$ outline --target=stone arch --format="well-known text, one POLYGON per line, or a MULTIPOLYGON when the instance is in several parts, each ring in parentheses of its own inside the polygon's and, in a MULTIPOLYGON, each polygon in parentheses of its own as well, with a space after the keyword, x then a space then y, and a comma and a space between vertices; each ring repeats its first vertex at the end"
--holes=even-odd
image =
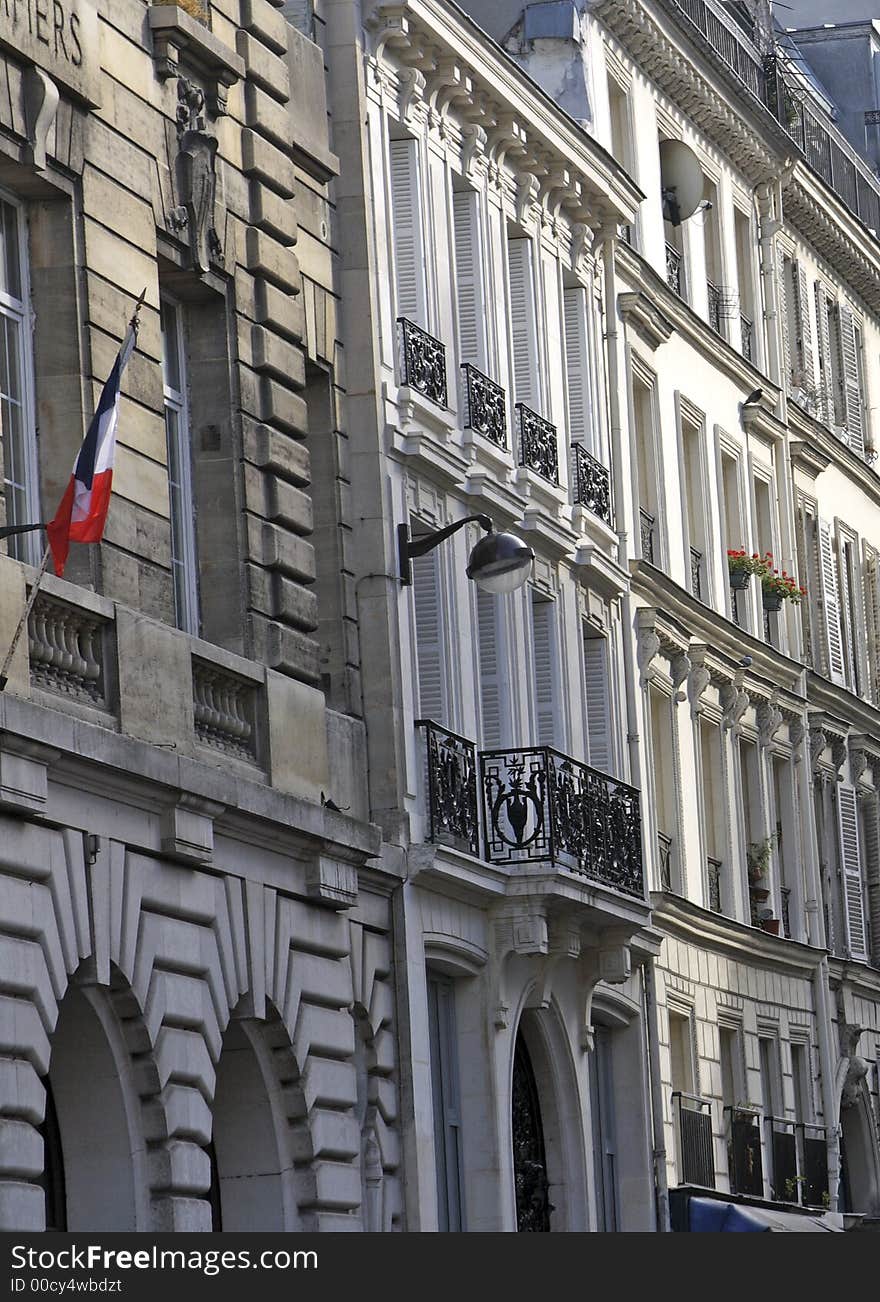
POLYGON ((390 1229, 390 1215, 386 1216, 385 1176, 380 1135, 380 1102, 378 1086, 377 1057, 373 1030, 367 1009, 356 1001, 351 1010, 354 1026, 355 1045, 354 1060, 356 1079, 356 1094, 355 1119, 358 1127, 361 1192, 361 1209, 362 1229, 366 1232, 378 1232, 390 1229))
POLYGON ((549 1200, 553 1207, 549 1220, 550 1231, 568 1231, 585 1229, 587 1225, 583 1116, 576 1070, 564 1024, 555 1002, 544 1008, 524 1008, 518 1022, 516 1034, 511 1040, 509 1098, 512 1102, 514 1064, 518 1045, 525 1048, 534 1077, 542 1124, 549 1200))
POLYGON ((313 1151, 300 1075, 287 1032, 275 1007, 267 1003, 265 1020, 254 1018, 250 999, 244 999, 234 1011, 224 1031, 217 1063, 212 1108, 212 1131, 209 1152, 212 1180, 211 1197, 214 1228, 235 1232, 307 1230, 313 1228, 310 1207, 314 1200, 313 1151))
POLYGON ((841 1209, 873 1216, 880 1215, 880 1161, 868 1091, 863 1080, 851 1102, 844 1096, 840 1112, 842 1165, 839 1204, 841 1209))

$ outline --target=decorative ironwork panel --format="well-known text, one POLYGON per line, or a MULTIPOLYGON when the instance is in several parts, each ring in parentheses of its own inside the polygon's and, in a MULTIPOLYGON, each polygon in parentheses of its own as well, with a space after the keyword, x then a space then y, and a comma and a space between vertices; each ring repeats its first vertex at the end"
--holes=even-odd
POLYGON ((702 569, 703 553, 694 547, 690 547, 690 579, 692 595, 702 601, 702 569))
POLYGON ((610 471, 580 445, 573 445, 573 474, 575 497, 577 503, 583 505, 605 523, 611 525, 611 484, 610 471))
POLYGON ((721 884, 721 876, 722 862, 712 857, 707 857, 707 876, 709 908, 716 913, 722 913, 721 884))
POLYGON ((478 432, 498 447, 506 450, 508 445, 507 432, 506 396, 503 389, 472 365, 465 363, 461 367, 464 378, 465 408, 465 427, 478 432))
POLYGON ((644 509, 640 507, 640 533, 642 557, 653 564, 655 560, 654 538, 656 521, 654 516, 644 509))
POLYGON ((672 891, 672 838, 662 832, 658 831, 657 836, 659 865, 660 869, 661 885, 664 890, 672 891))
POLYGON ((675 293, 681 297, 683 293, 682 254, 673 245, 666 243, 666 278, 669 288, 675 293))
POLYGON ((476 750, 474 743, 430 721, 418 720, 416 726, 425 729, 427 754, 428 801, 430 841, 450 844, 477 857, 479 853, 479 839, 476 750))
POLYGON ((767 1124, 771 1127, 772 1139, 772 1191, 774 1199, 792 1202, 798 1201, 797 1164, 797 1150, 794 1123, 786 1123, 782 1120, 770 1119, 767 1124))
POLYGON ((194 720, 198 742, 231 756, 253 762, 257 759, 255 712, 257 688, 254 683, 234 675, 212 663, 192 659, 194 720))
POLYGON ((780 891, 783 930, 785 937, 791 938, 790 906, 791 888, 782 887, 780 891))
POLYGON ((803 1124, 803 1203, 810 1206, 821 1206, 825 1203, 829 1190, 827 1143, 824 1128, 808 1126, 803 1124))
POLYGON ((741 332, 742 354, 745 359, 751 362, 754 362, 753 339, 753 322, 742 313, 740 318, 741 326, 741 332))
POLYGON ((419 326, 405 318, 399 318, 401 355, 400 362, 402 382, 426 396, 441 407, 447 407, 447 388, 445 346, 419 326))
POLYGON ((548 1232, 550 1228, 550 1214, 554 1209, 549 1200, 549 1185, 542 1123, 537 1085, 527 1048, 520 1033, 516 1040, 513 1071, 511 1108, 513 1160, 517 1216, 517 1231, 522 1232, 548 1232))
POLYGON ((556 427, 549 421, 538 415, 524 404, 518 403, 515 407, 517 415, 519 435, 519 464, 533 470, 552 483, 558 484, 558 441, 556 427))
POLYGON ((710 1101, 680 1093, 674 1093, 673 1098, 677 1110, 681 1165, 681 1183, 698 1185, 714 1189, 715 1181, 711 1105, 710 1101))
POLYGON ((737 1109, 725 1109, 731 1113, 728 1153, 731 1192, 763 1196, 763 1178, 761 1137, 757 1116, 737 1109))
POLYGON ((486 835, 486 859, 499 866, 548 861, 634 896, 644 896, 639 792, 548 747, 481 753, 481 774, 486 835))
POLYGON ((718 286, 709 281, 707 282, 708 298, 708 319, 711 326, 716 332, 721 333, 721 292, 718 286))
POLYGON ((30 674, 35 686, 70 699, 107 710, 110 705, 105 673, 104 629, 108 623, 104 618, 80 607, 68 604, 40 592, 31 611, 28 623, 30 674))

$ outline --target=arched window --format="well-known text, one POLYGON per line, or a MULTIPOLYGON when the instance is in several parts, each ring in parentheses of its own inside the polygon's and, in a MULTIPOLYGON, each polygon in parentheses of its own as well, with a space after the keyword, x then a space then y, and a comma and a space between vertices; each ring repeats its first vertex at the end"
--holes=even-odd
POLYGON ((549 1232, 552 1207, 549 1200, 549 1186, 542 1120, 536 1079, 528 1049, 520 1031, 517 1036, 514 1058, 512 1090, 512 1141, 517 1220, 517 1230, 528 1232, 549 1232))

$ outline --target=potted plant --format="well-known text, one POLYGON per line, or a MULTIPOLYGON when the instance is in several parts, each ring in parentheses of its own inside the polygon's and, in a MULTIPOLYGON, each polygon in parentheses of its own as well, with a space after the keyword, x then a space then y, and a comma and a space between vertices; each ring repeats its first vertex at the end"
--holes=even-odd
POLYGON ((797 605, 806 594, 806 589, 798 585, 797 581, 783 569, 781 573, 773 564, 774 560, 772 553, 766 552, 763 556, 753 560, 754 572, 759 575, 761 581, 763 606, 766 611, 780 611, 783 601, 790 600, 797 605))
POLYGON ((754 570, 754 563, 758 559, 756 554, 751 556, 742 549, 727 549, 727 556, 731 591, 741 591, 747 588, 754 570))
POLYGON ((773 842, 775 838, 771 835, 759 841, 750 843, 747 850, 747 866, 750 889, 754 894, 760 888, 760 884, 767 876, 771 862, 773 842))

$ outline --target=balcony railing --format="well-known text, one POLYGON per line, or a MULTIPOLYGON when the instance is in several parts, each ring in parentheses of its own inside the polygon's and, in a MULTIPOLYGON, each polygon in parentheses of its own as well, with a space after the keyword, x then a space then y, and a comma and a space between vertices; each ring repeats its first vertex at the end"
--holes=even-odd
POLYGON ((702 573, 703 553, 699 550, 691 546, 689 550, 690 552, 690 583, 692 595, 699 600, 702 600, 702 573))
POLYGON ((660 875, 662 890, 672 891, 672 838, 659 830, 657 836, 660 875))
POLYGON ((759 1197, 763 1196, 763 1176, 761 1135, 758 1111, 745 1107, 728 1107, 724 1109, 728 1125, 728 1164, 731 1192, 754 1195, 759 1197))
POLYGON ((765 1120, 765 1139, 771 1167, 769 1177, 772 1198, 782 1201, 794 1202, 798 1200, 798 1175, 796 1127, 794 1121, 768 1116, 765 1120))
POLYGON ((786 938, 791 938, 790 904, 791 888, 782 887, 780 890, 782 921, 783 932, 786 938))
POLYGON ((828 1180, 826 1132, 824 1127, 782 1118, 768 1117, 765 1122, 766 1148, 772 1164, 770 1181, 773 1198, 782 1201, 800 1203, 806 1206, 821 1206, 826 1205, 829 1191, 828 1180))
POLYGON ((799 1123, 799 1156, 801 1164, 799 1187, 803 1204, 810 1206, 823 1206, 827 1203, 829 1191, 827 1141, 825 1128, 807 1123, 799 1123))
POLYGON ((753 92, 757 97, 761 98, 763 86, 761 61, 757 52, 733 26, 730 19, 725 20, 704 0, 677 0, 675 7, 680 8, 701 32, 718 56, 753 92))
POLYGON ((558 441, 556 428, 551 422, 540 416, 522 403, 516 403, 515 408, 517 417, 519 440, 519 464, 534 471, 553 484, 558 484, 558 441))
POLYGON ((754 351, 754 328, 753 321, 744 314, 740 314, 741 334, 741 349, 743 357, 750 362, 755 362, 754 351))
POLYGON ((445 349, 444 345, 419 326, 405 318, 398 318, 400 337, 400 369, 403 384, 411 387, 441 407, 447 407, 447 386, 445 349))
POLYGON ((479 433, 498 447, 506 450, 508 445, 507 429, 506 397, 503 389, 472 365, 465 362, 461 367, 464 384, 464 426, 479 433))
POLYGON ((712 1106, 710 1101, 682 1092, 674 1092, 672 1097, 677 1133, 681 1183, 699 1185, 715 1189, 714 1158, 712 1132, 712 1106))
POLYGON ((708 302, 708 318, 710 326, 718 333, 721 334, 721 289, 711 281, 707 282, 708 302))
POLYGON ((429 839, 435 843, 450 844, 476 857, 479 853, 479 829, 477 783, 477 752, 474 743, 430 721, 420 719, 415 726, 425 729, 427 756, 427 770, 429 839))
POLYGON ((580 445, 576 444, 572 448, 573 460, 573 474, 575 502, 584 506, 605 523, 611 525, 611 482, 609 470, 580 445))
POLYGON ((425 732, 429 840, 447 844, 478 857, 482 848, 485 861, 502 867, 549 862, 642 899, 644 892, 639 791, 546 746, 504 751, 478 751, 472 742, 427 719, 415 724, 425 732))
POLYGON ((722 862, 707 855, 707 874, 708 902, 710 910, 718 913, 722 913, 721 879, 722 862))
POLYGON ((644 508, 640 508, 640 536, 642 557, 651 563, 655 563, 655 550, 654 543, 656 518, 644 508))
POLYGON ((110 710, 111 703, 106 661, 106 634, 111 625, 108 618, 40 591, 31 610, 28 623, 29 653, 31 679, 35 686, 74 701, 103 710, 110 710))
POLYGON ((667 241, 666 248, 666 278, 669 288, 679 296, 683 298, 682 253, 667 241))

